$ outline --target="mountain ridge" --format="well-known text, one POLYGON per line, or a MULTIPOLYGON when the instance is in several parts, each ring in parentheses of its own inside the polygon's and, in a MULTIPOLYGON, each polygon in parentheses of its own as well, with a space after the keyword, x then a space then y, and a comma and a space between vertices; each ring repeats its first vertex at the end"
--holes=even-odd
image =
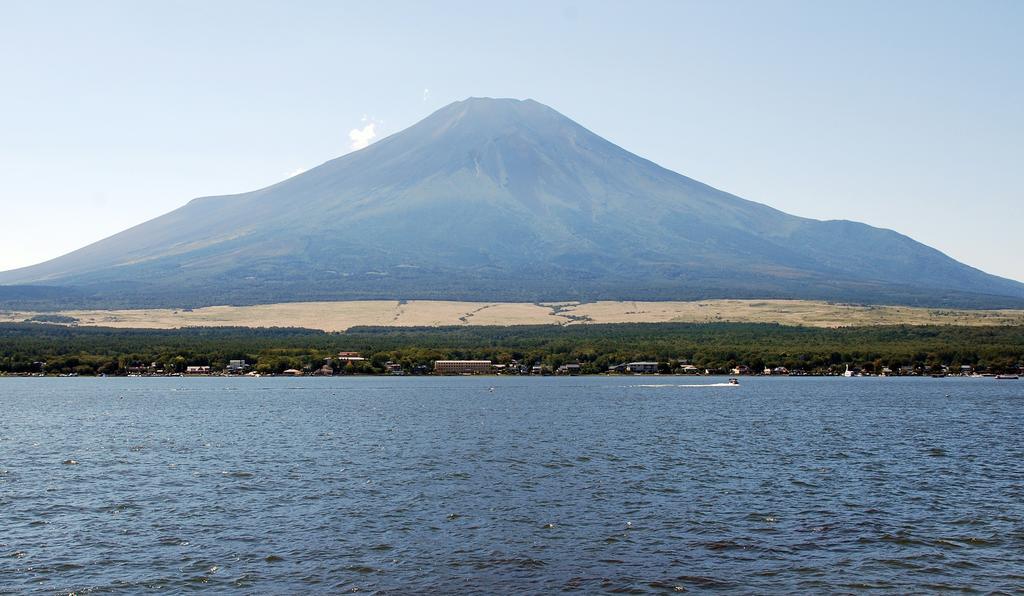
POLYGON ((621 299, 785 298, 940 306, 1010 307, 1024 305, 1024 284, 986 274, 894 231, 845 220, 821 221, 798 217, 716 189, 629 152, 534 100, 472 98, 445 106, 409 128, 275 184, 249 192, 198 198, 167 214, 53 260, 0 274, 0 284, 63 286, 79 298, 125 306, 236 304, 327 299, 470 299, 518 301, 621 299))

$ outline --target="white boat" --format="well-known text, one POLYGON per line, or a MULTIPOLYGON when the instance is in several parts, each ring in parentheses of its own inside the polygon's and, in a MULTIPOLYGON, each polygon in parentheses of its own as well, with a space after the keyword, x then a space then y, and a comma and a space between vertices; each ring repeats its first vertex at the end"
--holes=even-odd
POLYGON ((1019 379, 1019 375, 1007 374, 1002 374, 995 377, 998 380, 1015 380, 1019 379))

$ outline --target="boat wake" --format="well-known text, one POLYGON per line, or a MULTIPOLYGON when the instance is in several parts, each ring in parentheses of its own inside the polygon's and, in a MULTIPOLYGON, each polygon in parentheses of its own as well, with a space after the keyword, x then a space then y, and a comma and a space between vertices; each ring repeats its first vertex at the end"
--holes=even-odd
POLYGON ((738 383, 726 383, 696 384, 648 384, 630 385, 624 386, 630 388, 709 388, 732 387, 739 387, 738 383))

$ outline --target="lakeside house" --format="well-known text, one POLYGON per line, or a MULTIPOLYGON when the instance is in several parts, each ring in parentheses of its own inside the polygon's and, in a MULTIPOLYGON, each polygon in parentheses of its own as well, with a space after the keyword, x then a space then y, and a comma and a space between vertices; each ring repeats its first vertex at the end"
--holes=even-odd
MULTIPOLYGON (((144 363, 135 361, 129 364, 126 368, 126 370, 129 376, 139 376, 156 373, 158 370, 158 366, 156 362, 146 365, 144 363)), ((159 372, 163 372, 161 369, 159 372)))
POLYGON ((185 374, 192 375, 207 375, 211 373, 211 366, 187 366, 186 369, 185 374))
POLYGON ((347 351, 339 352, 336 359, 342 363, 351 362, 362 362, 366 360, 359 352, 347 351))
POLYGON ((624 363, 610 367, 608 372, 636 374, 655 374, 659 372, 659 362, 642 361, 640 362, 632 362, 624 363))
POLYGON ((581 371, 581 365, 577 363, 571 363, 567 364, 564 364, 558 367, 556 371, 556 375, 563 375, 578 376, 581 371))
POLYGON ((439 374, 486 374, 491 372, 492 361, 488 360, 439 360, 434 362, 434 373, 439 374))

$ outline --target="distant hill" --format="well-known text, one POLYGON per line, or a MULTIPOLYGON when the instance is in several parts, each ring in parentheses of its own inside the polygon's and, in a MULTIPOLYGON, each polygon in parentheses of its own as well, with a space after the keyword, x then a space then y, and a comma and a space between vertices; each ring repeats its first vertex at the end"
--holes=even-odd
POLYGON ((1024 306, 1024 284, 987 274, 895 232, 848 221, 819 221, 796 217, 718 190, 661 167, 608 142, 554 110, 531 100, 473 98, 446 106, 415 125, 374 144, 269 187, 244 194, 196 199, 175 211, 48 262, 0 274, 0 284, 32 288, 0 287, 0 304, 36 307, 102 306, 139 307, 270 303, 302 300, 413 299, 521 301, 594 300, 683 300, 713 298, 789 298, 914 305, 999 308, 1024 306))

